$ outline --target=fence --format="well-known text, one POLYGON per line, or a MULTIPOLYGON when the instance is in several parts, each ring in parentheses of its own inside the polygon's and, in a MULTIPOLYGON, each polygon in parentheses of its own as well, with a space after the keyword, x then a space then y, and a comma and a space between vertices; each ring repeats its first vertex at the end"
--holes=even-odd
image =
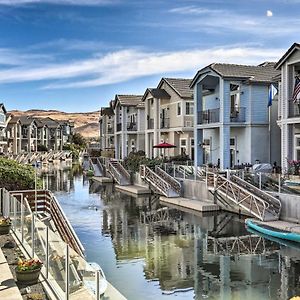
POLYGON ((62 240, 61 236, 51 230, 38 216, 37 212, 33 212, 26 198, 19 194, 19 199, 11 194, 6 189, 0 189, 0 206, 3 215, 11 218, 12 222, 12 234, 19 242, 27 257, 40 259, 43 262, 42 275, 45 280, 52 291, 58 299, 78 299, 79 295, 83 299, 99 299, 101 293, 99 284, 101 276, 100 270, 95 269, 80 255, 71 248, 66 242, 62 240))

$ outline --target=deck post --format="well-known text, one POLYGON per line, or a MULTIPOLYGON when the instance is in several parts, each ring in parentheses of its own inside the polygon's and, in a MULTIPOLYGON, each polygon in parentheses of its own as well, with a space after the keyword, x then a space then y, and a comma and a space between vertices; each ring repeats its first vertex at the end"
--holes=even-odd
POLYGON ((23 194, 21 194, 21 241, 23 245, 24 242, 24 205, 23 194))
POLYGON ((279 172, 278 183, 278 192, 281 193, 281 175, 279 172))
POLYGON ((34 243, 35 237, 35 216, 33 212, 32 212, 31 216, 32 216, 31 228, 31 232, 32 246, 32 251, 31 255, 33 259, 34 258, 35 248, 35 241, 34 243))

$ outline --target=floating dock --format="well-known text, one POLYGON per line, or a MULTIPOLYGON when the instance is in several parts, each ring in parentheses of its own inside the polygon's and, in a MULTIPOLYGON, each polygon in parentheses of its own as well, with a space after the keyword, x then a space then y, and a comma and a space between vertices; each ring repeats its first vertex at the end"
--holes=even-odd
POLYGON ((149 195, 151 194, 151 190, 148 188, 143 186, 135 185, 128 185, 124 186, 120 185, 115 185, 115 188, 120 191, 125 193, 137 195, 149 195))
POLYGON ((210 201, 198 200, 194 200, 186 198, 180 197, 173 198, 169 198, 162 196, 161 195, 160 200, 166 204, 170 204, 190 209, 197 211, 204 212, 218 211, 221 208, 216 204, 215 204, 210 201))
POLYGON ((113 183, 113 179, 108 177, 99 177, 93 176, 92 179, 93 180, 100 183, 113 183))

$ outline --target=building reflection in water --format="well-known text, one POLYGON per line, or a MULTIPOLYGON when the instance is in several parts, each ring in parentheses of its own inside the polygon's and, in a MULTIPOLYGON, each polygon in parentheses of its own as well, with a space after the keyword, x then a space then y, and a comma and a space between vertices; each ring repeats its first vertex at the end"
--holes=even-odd
POLYGON ((250 233, 245 229, 244 220, 235 215, 224 213, 205 215, 180 211, 160 205, 157 197, 140 197, 136 198, 117 192, 111 184, 99 186, 90 184, 90 192, 100 192, 104 206, 102 224, 102 234, 111 236, 117 260, 121 263, 144 259, 144 276, 147 281, 158 281, 163 293, 173 293, 194 290, 194 299, 244 299, 286 299, 300 293, 299 280, 300 272, 299 257, 299 249, 286 247, 264 238, 250 233))

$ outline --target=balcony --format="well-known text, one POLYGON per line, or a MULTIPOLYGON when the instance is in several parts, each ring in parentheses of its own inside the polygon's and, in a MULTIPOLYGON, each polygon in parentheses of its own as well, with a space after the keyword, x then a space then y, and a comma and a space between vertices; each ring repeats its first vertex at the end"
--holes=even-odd
POLYGON ((211 109, 199 112, 198 113, 197 120, 199 121, 196 123, 201 124, 205 124, 218 123, 220 120, 220 109, 218 108, 216 109, 211 109))
POLYGON ((246 108, 244 107, 235 107, 237 108, 233 108, 230 114, 230 122, 241 123, 246 122, 246 108))
POLYGON ((148 127, 146 128, 150 129, 154 129, 154 119, 148 119, 148 127))
POLYGON ((128 122, 127 125, 127 131, 137 131, 137 124, 133 122, 128 122))
POLYGON ((162 129, 166 129, 170 128, 170 118, 163 118, 162 120, 161 118, 160 128, 162 129))
POLYGON ((116 130, 118 132, 122 130, 122 123, 117 123, 116 130))

